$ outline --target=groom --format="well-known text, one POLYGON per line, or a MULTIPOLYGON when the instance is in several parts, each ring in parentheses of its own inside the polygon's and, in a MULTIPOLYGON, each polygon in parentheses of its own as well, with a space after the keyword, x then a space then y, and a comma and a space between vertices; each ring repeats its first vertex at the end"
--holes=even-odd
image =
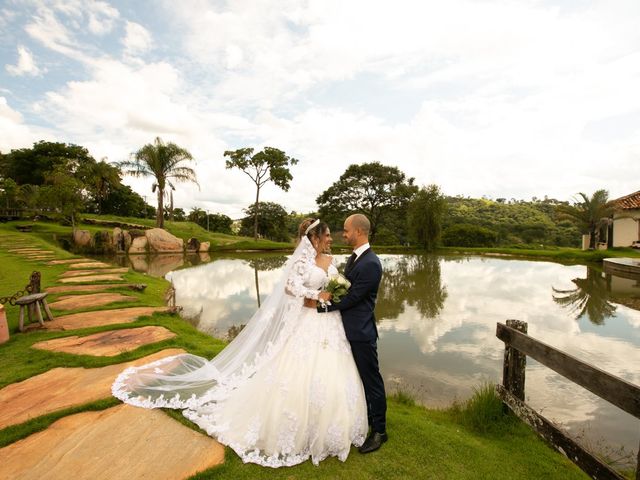
POLYGON ((346 296, 338 303, 330 305, 326 310, 322 307, 318 307, 318 312, 340 310, 347 339, 349 340, 354 359, 364 386, 371 432, 359 450, 362 454, 377 450, 387 440, 386 427, 386 396, 383 380, 379 370, 377 350, 377 342, 378 334, 375 321, 374 311, 378 289, 382 274, 382 266, 377 256, 371 249, 368 239, 371 224, 365 215, 355 214, 348 217, 344 223, 343 237, 349 245, 353 247, 353 253, 347 262, 344 273, 347 279, 352 283, 346 296))

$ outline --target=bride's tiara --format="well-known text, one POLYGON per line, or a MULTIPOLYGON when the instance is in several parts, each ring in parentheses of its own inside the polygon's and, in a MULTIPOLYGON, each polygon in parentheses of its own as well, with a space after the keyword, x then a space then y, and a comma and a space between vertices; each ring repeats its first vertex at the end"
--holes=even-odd
POLYGON ((314 222, 309 225, 305 231, 305 235, 309 235, 307 234, 320 223, 320 219, 316 219, 314 222))

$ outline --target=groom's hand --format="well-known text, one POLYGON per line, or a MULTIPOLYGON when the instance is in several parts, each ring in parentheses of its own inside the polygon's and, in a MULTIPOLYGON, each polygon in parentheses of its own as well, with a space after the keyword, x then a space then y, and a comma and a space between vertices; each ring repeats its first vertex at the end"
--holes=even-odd
POLYGON ((328 292, 324 291, 323 291, 319 294, 318 299, 321 302, 327 302, 331 300, 332 296, 332 294, 328 292))

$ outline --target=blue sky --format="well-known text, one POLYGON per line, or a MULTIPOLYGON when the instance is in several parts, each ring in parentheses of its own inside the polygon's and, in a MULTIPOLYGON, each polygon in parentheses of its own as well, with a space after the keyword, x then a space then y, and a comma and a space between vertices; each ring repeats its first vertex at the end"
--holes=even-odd
MULTIPOLYGON (((397 166, 420 184, 437 183, 445 194, 512 198, 553 197, 569 201, 577 192, 607 188, 613 198, 639 190, 640 149, 640 4, 637 0, 603 1, 370 1, 163 1, 109 2, 85 0, 0 0, 0 151, 25 147, 42 138, 85 145, 95 157, 117 162, 158 136, 190 149, 196 159, 201 189, 181 184, 175 196, 176 204, 186 209, 196 206, 238 217, 254 197, 253 185, 241 172, 225 170, 223 151, 243 147, 277 146, 300 160, 289 193, 268 185, 261 197, 299 211, 314 210, 316 197, 341 175, 348 164, 375 161, 397 166)), ((151 180, 126 179, 135 190, 151 199, 151 180)))

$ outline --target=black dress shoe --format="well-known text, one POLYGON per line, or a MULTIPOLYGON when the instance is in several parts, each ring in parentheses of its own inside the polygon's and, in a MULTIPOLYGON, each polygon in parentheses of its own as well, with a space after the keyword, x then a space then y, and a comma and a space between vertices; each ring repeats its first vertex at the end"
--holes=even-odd
POLYGON ((362 446, 359 447, 359 453, 369 453, 379 449, 383 443, 387 441, 389 436, 385 433, 372 432, 365 441, 362 446))

